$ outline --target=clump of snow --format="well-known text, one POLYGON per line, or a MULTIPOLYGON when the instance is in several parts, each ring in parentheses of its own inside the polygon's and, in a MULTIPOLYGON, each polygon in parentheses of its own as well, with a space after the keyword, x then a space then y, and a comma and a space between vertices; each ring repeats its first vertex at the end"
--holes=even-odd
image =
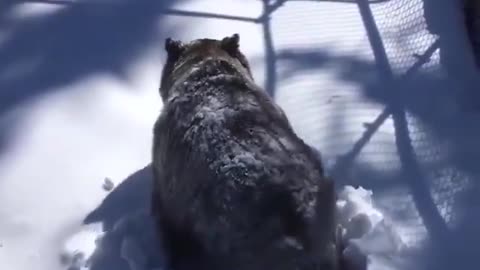
POLYGON ((343 256, 354 269, 365 267, 370 270, 377 269, 392 269, 381 262, 380 258, 383 256, 391 257, 399 254, 404 246, 404 244, 392 225, 386 220, 384 216, 374 205, 372 197, 374 193, 361 187, 355 188, 351 186, 346 186, 338 193, 337 207, 339 214, 339 221, 342 227, 341 237, 345 247, 343 252, 343 256))
POLYGON ((345 227, 351 229, 344 233, 347 233, 356 235, 360 234, 364 234, 378 224, 383 218, 382 213, 373 206, 372 192, 361 187, 357 188, 350 186, 346 186, 338 193, 337 208, 339 212, 340 223, 345 227))
POLYGON ((115 183, 109 178, 107 176, 104 180, 104 182, 102 186, 105 191, 109 191, 113 190, 114 186, 115 188, 115 183))

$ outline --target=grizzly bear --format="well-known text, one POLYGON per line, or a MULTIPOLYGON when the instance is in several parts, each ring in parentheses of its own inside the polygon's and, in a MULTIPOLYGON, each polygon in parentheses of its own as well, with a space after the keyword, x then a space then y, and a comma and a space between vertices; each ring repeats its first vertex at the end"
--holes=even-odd
POLYGON ((219 39, 198 39, 185 44, 178 40, 166 39, 165 47, 168 57, 162 73, 160 92, 163 108, 153 130, 153 162, 154 186, 152 194, 152 214, 156 219, 166 254, 167 265, 174 270, 194 269, 207 270, 329 270, 338 269, 336 229, 335 190, 333 182, 326 176, 320 159, 304 141, 296 135, 282 109, 255 83, 248 61, 239 48, 239 34, 219 39))

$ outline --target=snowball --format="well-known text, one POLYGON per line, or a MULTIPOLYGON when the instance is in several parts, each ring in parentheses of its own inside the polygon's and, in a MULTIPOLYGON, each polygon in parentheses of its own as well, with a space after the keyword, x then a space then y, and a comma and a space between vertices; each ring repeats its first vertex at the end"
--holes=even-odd
POLYGON ((372 195, 373 195, 372 191, 364 189, 363 187, 355 188, 351 186, 345 186, 343 190, 338 194, 337 206, 339 213, 340 220, 343 226, 347 224, 353 217, 359 214, 363 214, 367 216, 370 221, 372 226, 375 226, 379 221, 383 219, 382 213, 376 209, 373 205, 372 195))
POLYGON ((109 178, 107 176, 104 180, 104 182, 102 186, 105 191, 109 191, 113 190, 113 189, 115 186, 114 182, 109 178))

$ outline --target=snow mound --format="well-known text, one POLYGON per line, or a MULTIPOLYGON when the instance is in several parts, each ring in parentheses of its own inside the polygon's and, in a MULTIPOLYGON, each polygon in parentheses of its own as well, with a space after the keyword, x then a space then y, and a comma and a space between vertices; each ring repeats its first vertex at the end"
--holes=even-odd
MULTIPOLYGON (((383 269, 399 269, 391 265, 395 255, 400 253, 404 245, 393 227, 386 220, 384 216, 374 205, 372 197, 373 193, 361 187, 355 188, 351 186, 345 186, 338 194, 337 207, 342 230, 340 235, 344 245, 343 255, 347 262, 347 270, 362 270, 366 268, 370 270, 383 269)), ((137 270, 147 270, 162 269, 162 265, 157 261, 161 251, 156 248, 158 239, 155 235, 153 222, 146 211, 140 211, 135 214, 126 216, 117 222, 111 231, 104 232, 101 223, 87 225, 66 240, 61 258, 68 270, 90 270, 95 263, 96 255, 102 254, 102 249, 112 250, 113 245, 118 251, 118 260, 122 261, 122 269, 137 270)))

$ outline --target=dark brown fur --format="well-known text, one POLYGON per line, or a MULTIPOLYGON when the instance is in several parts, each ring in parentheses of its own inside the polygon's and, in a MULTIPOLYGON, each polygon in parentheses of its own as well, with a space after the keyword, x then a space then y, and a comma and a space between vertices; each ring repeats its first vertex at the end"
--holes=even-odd
POLYGON ((309 147, 295 134, 282 110, 254 83, 248 63, 244 55, 240 52, 238 34, 221 40, 201 39, 186 44, 168 39, 165 44, 168 58, 163 70, 160 92, 164 103, 163 110, 154 127, 153 166, 155 180, 152 198, 152 213, 156 218, 167 252, 168 263, 174 270, 193 269, 215 270, 219 269, 258 270, 264 269, 287 270, 337 270, 335 230, 335 195, 333 183, 325 177, 321 163, 309 147))

